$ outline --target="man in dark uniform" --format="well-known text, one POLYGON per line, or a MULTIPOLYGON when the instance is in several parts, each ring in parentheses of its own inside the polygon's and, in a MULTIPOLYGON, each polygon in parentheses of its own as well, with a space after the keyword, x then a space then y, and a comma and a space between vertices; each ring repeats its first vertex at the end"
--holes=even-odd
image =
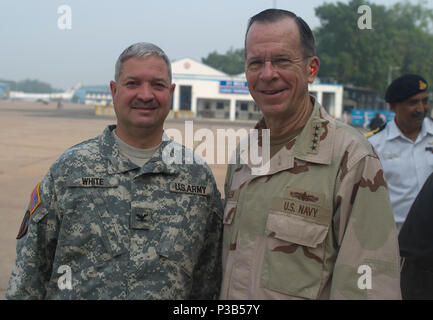
POLYGON ((379 128, 369 139, 381 161, 384 171, 384 176, 387 183, 397 229, 400 230, 413 202, 421 189, 426 179, 433 170, 433 154, 430 150, 433 146, 433 122, 428 116, 428 83, 423 77, 413 74, 406 74, 394 80, 387 89, 385 97, 395 115, 393 120, 379 128))
POLYGON ((413 204, 399 235, 399 239, 400 253, 403 259, 403 267, 401 273, 401 286, 403 299, 433 299, 433 197, 433 172, 428 178, 413 204))

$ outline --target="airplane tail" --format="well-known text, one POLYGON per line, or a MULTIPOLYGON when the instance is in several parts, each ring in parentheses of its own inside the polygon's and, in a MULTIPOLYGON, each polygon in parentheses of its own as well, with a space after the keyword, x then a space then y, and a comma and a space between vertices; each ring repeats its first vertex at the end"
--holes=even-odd
POLYGON ((81 82, 76 83, 69 91, 68 89, 68 93, 72 94, 72 96, 75 92, 77 90, 82 86, 81 82))

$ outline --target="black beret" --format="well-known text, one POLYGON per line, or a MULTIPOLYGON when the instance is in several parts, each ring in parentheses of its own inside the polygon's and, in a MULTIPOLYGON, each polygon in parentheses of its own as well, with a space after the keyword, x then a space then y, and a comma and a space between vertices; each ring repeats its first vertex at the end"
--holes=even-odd
POLYGON ((428 85, 426 80, 419 75, 411 74, 406 74, 394 80, 389 86, 386 91, 385 97, 385 101, 389 103, 395 102, 399 102, 409 98, 414 95, 427 90, 428 85))

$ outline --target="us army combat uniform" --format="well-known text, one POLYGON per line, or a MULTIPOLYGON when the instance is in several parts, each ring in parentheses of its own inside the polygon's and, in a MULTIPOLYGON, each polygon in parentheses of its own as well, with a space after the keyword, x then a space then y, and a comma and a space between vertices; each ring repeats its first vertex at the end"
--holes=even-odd
POLYGON ((190 164, 168 164, 163 161, 163 149, 172 141, 163 141, 153 156, 143 167, 139 167, 120 155, 111 132, 115 126, 110 126, 99 136, 70 148, 55 162, 34 192, 28 214, 28 231, 24 230, 17 245, 17 257, 6 294, 7 299, 210 299, 218 297, 221 280, 222 202, 213 177, 208 165, 190 164))
MULTIPOLYGON (((226 199, 224 222, 222 299, 401 299, 399 280, 399 255, 397 238, 386 184, 381 166, 369 143, 354 129, 334 120, 316 102, 311 117, 299 135, 288 143, 271 158, 269 171, 264 175, 252 176, 251 164, 243 164, 239 161, 228 168, 225 187, 226 199)), ((263 119, 255 128, 264 129, 263 119)))

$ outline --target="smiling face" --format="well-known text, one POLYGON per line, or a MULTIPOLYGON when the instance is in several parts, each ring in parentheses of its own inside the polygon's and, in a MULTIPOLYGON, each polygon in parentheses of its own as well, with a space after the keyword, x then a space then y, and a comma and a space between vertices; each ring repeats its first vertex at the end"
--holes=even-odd
POLYGON ((146 133, 151 132, 162 134, 163 124, 170 110, 171 99, 175 86, 170 80, 167 65, 163 59, 155 55, 153 55, 143 58, 130 58, 124 62, 118 82, 111 81, 110 86, 113 98, 114 107, 117 118, 117 124, 116 133, 120 136, 134 136, 138 132, 146 133))
POLYGON ((396 102, 391 104, 391 109, 395 114, 395 120, 400 129, 404 132, 416 132, 421 130, 422 123, 427 114, 428 110, 428 96, 426 90, 425 92, 421 92, 407 99, 400 102, 396 102))
POLYGON ((275 22, 264 23, 256 22, 251 25, 246 38, 246 76, 249 89, 252 96, 261 109, 265 118, 276 118, 280 117, 289 118, 298 113, 300 108, 305 106, 304 102, 309 99, 308 90, 308 83, 312 83, 317 75, 320 63, 318 57, 305 57, 302 52, 300 42, 300 36, 297 24, 292 18, 284 18, 275 22))

